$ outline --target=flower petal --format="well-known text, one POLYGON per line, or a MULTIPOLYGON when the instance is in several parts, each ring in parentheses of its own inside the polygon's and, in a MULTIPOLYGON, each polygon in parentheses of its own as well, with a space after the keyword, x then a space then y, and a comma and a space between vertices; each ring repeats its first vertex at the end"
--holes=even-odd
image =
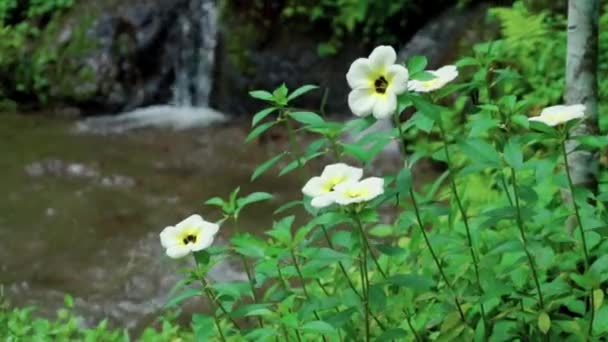
POLYGON ((364 199, 366 200, 370 200, 384 193, 384 179, 377 177, 370 177, 360 181, 359 185, 367 190, 364 199))
POLYGON ((394 49, 390 46, 377 46, 372 52, 369 56, 369 61, 371 65, 371 69, 375 71, 380 71, 387 70, 390 66, 394 64, 396 60, 396 53, 394 49))
POLYGON ((203 250, 211 246, 214 240, 214 234, 210 234, 208 233, 206 234, 202 234, 198 236, 196 243, 193 244, 189 246, 192 251, 198 251, 203 250))
POLYGON ((178 237, 180 230, 177 228, 173 226, 169 226, 164 229, 163 230, 160 234, 161 245, 165 248, 169 248, 176 245, 180 244, 178 237))
POLYGON ((390 117, 397 109, 397 95, 391 92, 387 92, 384 96, 378 96, 375 104, 373 110, 373 115, 378 119, 384 119, 390 117))
POLYGON ((408 69, 401 65, 395 64, 389 67, 387 71, 387 78, 389 82, 389 88, 386 90, 393 92, 398 95, 402 93, 407 89, 409 74, 408 69))
POLYGON ((306 183, 302 189, 302 193, 307 196, 314 197, 322 195, 328 192, 325 190, 324 183, 325 183, 322 178, 317 176, 312 178, 306 183))
POLYGON ((166 254, 170 257, 174 259, 178 259, 183 257, 189 254, 191 250, 189 247, 182 245, 177 245, 179 246, 174 246, 169 248, 166 250, 166 254))
POLYGON ((201 216, 197 214, 193 214, 180 222, 175 226, 179 229, 181 229, 191 227, 197 227, 203 225, 205 221, 204 220, 201 216))
POLYGON ((373 89, 367 88, 359 88, 351 91, 348 96, 348 104, 350 108, 354 115, 361 117, 367 116, 371 114, 376 103, 378 98, 374 94, 373 89))
POLYGON ((350 166, 344 163, 334 163, 336 164, 326 165, 321 175, 321 178, 326 179, 337 178, 341 178, 345 181, 357 181, 362 177, 363 173, 363 169, 355 167, 350 166))
POLYGON ((333 197, 329 194, 325 195, 319 196, 313 198, 311 202, 311 205, 316 208, 323 208, 328 206, 334 203, 334 201, 333 197))
POLYGON ((369 60, 365 58, 359 58, 352 63, 346 75, 347 82, 352 89, 364 87, 371 87, 374 81, 373 74, 369 60))

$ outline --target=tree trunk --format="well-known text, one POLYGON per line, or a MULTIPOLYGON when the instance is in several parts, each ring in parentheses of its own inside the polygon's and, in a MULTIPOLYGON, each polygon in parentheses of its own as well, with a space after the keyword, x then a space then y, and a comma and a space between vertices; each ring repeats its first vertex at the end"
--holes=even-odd
MULTIPOLYGON (((598 91, 597 76, 598 42, 599 0, 569 0, 568 9, 568 19, 566 81, 565 100, 566 104, 582 104, 586 106, 586 120, 571 133, 574 136, 578 135, 597 134, 598 130, 598 110, 597 95, 598 91)), ((597 175, 598 156, 592 152, 582 151, 578 151, 570 153, 568 166, 571 172, 574 185, 584 185, 595 191, 597 175)), ((571 151, 576 148, 577 142, 570 140, 567 144, 567 150, 571 151)))

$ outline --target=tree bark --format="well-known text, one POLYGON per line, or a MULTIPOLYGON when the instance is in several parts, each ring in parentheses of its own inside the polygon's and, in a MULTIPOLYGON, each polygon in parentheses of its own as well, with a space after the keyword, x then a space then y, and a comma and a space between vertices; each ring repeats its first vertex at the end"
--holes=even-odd
MULTIPOLYGON (((598 134, 598 104, 597 100, 598 88, 597 77, 598 43, 599 0, 569 0, 568 7, 568 24, 566 70, 566 79, 565 102, 569 104, 582 104, 586 106, 586 116, 584 122, 571 132, 572 136, 592 134, 598 134)), ((588 187, 595 191, 597 176, 597 167, 599 163, 597 154, 587 151, 577 151, 570 153, 568 165, 574 184, 588 187)), ((577 141, 570 140, 567 144, 567 151, 573 151, 577 146, 577 141)))

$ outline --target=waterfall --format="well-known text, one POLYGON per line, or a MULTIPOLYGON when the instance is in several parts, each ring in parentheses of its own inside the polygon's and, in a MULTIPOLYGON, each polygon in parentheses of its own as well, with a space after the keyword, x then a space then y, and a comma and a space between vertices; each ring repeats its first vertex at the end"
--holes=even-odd
POLYGON ((189 12, 180 14, 178 21, 180 26, 179 58, 175 62, 174 66, 176 77, 172 88, 173 94, 171 104, 178 106, 207 106, 209 102, 209 95, 211 90, 215 48, 217 43, 217 8, 214 0, 191 0, 189 4, 189 12))
POLYGON ((172 99, 169 104, 153 105, 117 115, 110 115, 91 118, 80 121, 77 125, 77 130, 81 132, 98 133, 117 133, 137 129, 153 127, 166 129, 181 130, 196 127, 209 126, 227 121, 227 116, 208 107, 209 97, 211 91, 215 51, 217 40, 217 11, 215 0, 190 0, 188 11, 181 13, 178 19, 179 27, 178 57, 173 65, 175 72, 175 81, 172 87, 172 99))

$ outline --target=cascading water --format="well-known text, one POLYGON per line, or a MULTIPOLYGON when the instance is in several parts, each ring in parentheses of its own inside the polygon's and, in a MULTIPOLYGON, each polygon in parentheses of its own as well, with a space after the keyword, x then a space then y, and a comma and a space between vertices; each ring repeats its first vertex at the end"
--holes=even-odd
POLYGON ((217 41, 217 9, 215 0, 190 0, 187 11, 182 12, 179 18, 178 53, 173 66, 175 74, 175 79, 172 89, 172 98, 169 104, 160 104, 136 109, 126 113, 90 118, 79 122, 77 127, 79 131, 100 133, 119 132, 148 127, 167 128, 179 130, 210 125, 227 121, 227 116, 208 107, 210 93, 211 91, 215 52, 217 41))
POLYGON ((207 106, 211 89, 215 50, 217 42, 217 9, 214 0, 191 0, 189 6, 189 13, 182 13, 179 19, 181 36, 179 56, 174 65, 176 76, 173 88, 173 95, 172 104, 178 106, 207 106))

